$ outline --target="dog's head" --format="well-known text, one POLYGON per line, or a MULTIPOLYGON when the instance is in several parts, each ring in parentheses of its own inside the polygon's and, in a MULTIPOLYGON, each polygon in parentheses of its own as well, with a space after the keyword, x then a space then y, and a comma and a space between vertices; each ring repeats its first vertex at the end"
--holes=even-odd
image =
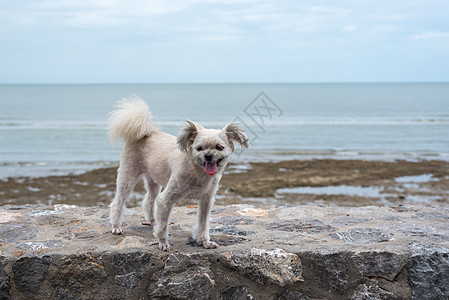
POLYGON ((187 125, 181 129, 177 137, 177 143, 180 150, 184 152, 199 166, 203 168, 208 175, 213 175, 227 164, 229 157, 234 150, 234 143, 238 143, 243 147, 249 148, 248 138, 242 129, 232 122, 226 125, 222 130, 208 129, 203 128, 202 126, 195 122, 187 120, 187 125))

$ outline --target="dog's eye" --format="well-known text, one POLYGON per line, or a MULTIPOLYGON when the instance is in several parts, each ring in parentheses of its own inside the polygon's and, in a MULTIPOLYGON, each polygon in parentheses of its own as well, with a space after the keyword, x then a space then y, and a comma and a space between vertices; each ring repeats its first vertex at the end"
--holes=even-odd
POLYGON ((224 147, 220 145, 216 145, 215 149, 216 147, 216 150, 221 151, 225 148, 224 147))
POLYGON ((202 147, 198 147, 195 149, 199 152, 203 150, 203 148, 202 147))

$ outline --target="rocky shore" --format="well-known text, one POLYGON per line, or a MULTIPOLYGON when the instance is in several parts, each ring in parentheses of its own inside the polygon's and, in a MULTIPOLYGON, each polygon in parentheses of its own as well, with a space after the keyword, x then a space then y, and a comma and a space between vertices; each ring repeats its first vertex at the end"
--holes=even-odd
POLYGON ((196 206, 176 206, 170 220, 170 238, 174 251, 166 253, 160 251, 151 233, 153 228, 145 226, 139 209, 129 209, 126 213, 123 236, 111 235, 108 221, 108 209, 100 207, 83 207, 59 204, 51 206, 29 204, 25 205, 8 205, 0 207, 0 299, 416 299, 449 299, 449 209, 443 205, 438 207, 415 205, 350 207, 338 207, 282 204, 259 207, 248 205, 216 206, 212 212, 211 237, 221 246, 216 249, 203 249, 190 239, 190 229, 195 220, 196 206))
MULTIPOLYGON (((280 204, 304 204, 350 206, 416 204, 449 204, 449 163, 444 161, 397 161, 323 160, 299 160, 259 163, 249 163, 245 165, 230 165, 222 178, 216 199, 216 203, 221 205, 238 204, 269 205, 280 204), (303 187, 307 189, 297 189, 303 187)), ((108 206, 115 192, 116 167, 95 170, 78 175, 10 178, 0 181, 0 205, 11 204, 70 204, 82 206, 108 206)), ((128 207, 139 206, 145 192, 142 184, 139 184, 128 202, 128 207)), ((196 204, 195 199, 177 205, 196 204)))

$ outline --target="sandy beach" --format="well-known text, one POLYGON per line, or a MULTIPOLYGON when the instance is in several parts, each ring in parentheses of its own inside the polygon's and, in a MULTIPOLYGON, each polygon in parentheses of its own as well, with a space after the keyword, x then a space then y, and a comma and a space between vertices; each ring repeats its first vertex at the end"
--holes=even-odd
MULTIPOLYGON (((239 203, 263 206, 269 204, 303 204, 353 206, 378 206, 408 204, 449 204, 449 163, 442 161, 397 161, 387 162, 383 161, 337 160, 323 159, 321 160, 293 160, 268 163, 250 163, 246 165, 229 165, 223 177, 216 199, 216 204, 223 205, 239 203)), ((55 204, 62 203, 83 206, 107 206, 113 197, 115 189, 116 167, 98 169, 78 175, 9 178, 0 182, 0 205, 10 204, 16 205, 40 203, 47 204, 55 204)), ((144 194, 143 184, 139 184, 129 199, 127 207, 139 206, 144 194)), ((195 204, 195 200, 191 199, 176 204, 181 205, 195 204)))

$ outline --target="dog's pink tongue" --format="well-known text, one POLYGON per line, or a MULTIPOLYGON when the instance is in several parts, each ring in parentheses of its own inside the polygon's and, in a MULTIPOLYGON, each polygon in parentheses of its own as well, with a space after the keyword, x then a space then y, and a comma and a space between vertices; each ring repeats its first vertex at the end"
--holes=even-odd
POLYGON ((208 163, 206 162, 205 170, 208 175, 214 175, 217 171, 217 164, 215 163, 208 163))

